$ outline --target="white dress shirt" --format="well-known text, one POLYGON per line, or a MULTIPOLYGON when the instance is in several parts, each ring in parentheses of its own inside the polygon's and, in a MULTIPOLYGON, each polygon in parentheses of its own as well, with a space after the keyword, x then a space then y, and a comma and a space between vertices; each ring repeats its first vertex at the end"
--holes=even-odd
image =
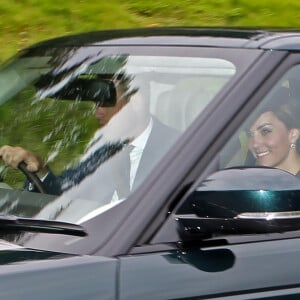
POLYGON ((137 137, 130 143, 134 147, 132 151, 130 153, 130 189, 132 189, 133 184, 139 164, 145 147, 151 132, 153 126, 153 122, 151 118, 150 121, 146 129, 137 137))
MULTIPOLYGON (((144 131, 129 144, 135 147, 133 149, 130 153, 130 190, 132 189, 135 178, 141 158, 145 147, 151 132, 153 125, 153 121, 151 118, 150 121, 148 125, 144 131)), ((111 203, 112 202, 113 202, 121 200, 118 196, 117 191, 115 191, 113 195, 111 203)))

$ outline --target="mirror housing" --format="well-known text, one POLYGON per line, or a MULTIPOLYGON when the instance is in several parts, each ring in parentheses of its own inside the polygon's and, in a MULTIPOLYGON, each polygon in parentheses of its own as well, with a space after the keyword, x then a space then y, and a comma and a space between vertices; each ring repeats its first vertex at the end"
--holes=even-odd
POLYGON ((175 217, 177 222, 180 235, 186 238, 199 235, 200 237, 209 236, 216 234, 244 234, 267 233, 274 233, 297 230, 300 229, 300 180, 291 174, 278 169, 263 167, 250 167, 245 168, 234 168, 222 170, 215 173, 210 176, 205 180, 201 184, 195 191, 191 193, 183 204, 176 213, 175 217))

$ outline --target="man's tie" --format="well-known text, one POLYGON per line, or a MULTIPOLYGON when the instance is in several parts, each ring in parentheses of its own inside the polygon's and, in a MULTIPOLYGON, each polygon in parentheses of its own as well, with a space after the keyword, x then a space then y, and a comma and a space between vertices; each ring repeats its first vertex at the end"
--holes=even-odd
POLYGON ((123 148, 117 155, 117 162, 116 160, 117 165, 116 184, 116 188, 118 195, 119 199, 125 198, 129 195, 130 191, 130 170, 131 166, 130 157, 130 153, 133 149, 135 147, 129 144, 128 144, 123 147, 123 148))

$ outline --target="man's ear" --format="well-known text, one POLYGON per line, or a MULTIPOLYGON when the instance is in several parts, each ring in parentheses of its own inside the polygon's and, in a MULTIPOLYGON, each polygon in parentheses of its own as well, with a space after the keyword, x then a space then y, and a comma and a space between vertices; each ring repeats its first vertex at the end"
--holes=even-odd
POLYGON ((291 144, 292 143, 296 143, 299 138, 300 134, 300 129, 296 128, 291 128, 289 134, 291 144))

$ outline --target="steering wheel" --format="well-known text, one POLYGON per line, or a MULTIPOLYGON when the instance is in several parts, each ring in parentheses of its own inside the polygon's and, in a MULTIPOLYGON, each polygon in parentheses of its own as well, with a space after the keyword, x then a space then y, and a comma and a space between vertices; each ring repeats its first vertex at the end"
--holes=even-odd
POLYGON ((21 162, 18 166, 18 168, 26 177, 29 181, 29 182, 33 184, 38 191, 39 192, 43 194, 46 194, 46 190, 44 185, 43 183, 38 176, 34 173, 27 170, 25 162, 21 162))

